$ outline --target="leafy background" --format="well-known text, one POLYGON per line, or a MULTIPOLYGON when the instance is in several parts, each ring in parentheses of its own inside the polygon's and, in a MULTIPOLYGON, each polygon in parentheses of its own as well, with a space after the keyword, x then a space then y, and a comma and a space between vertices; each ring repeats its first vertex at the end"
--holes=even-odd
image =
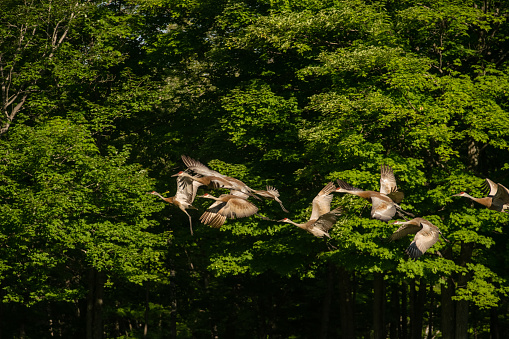
POLYGON ((470 0, 412 1, 184 1, 162 0, 120 1, 4 1, 0 3, 0 72, 2 113, 0 123, 0 297, 0 333, 5 337, 30 338, 69 337, 232 338, 387 337, 498 338, 509 329, 507 267, 509 217, 453 195, 463 190, 479 198, 484 177, 506 185, 509 181, 508 35, 506 2, 470 0), (154 190, 171 197, 177 189, 173 174, 185 168, 180 158, 183 153, 225 174, 241 179, 254 189, 277 186, 289 215, 273 202, 256 202, 262 214, 276 220, 288 216, 297 221, 308 220, 314 195, 328 182, 340 178, 361 189, 378 190, 381 164, 391 165, 405 197, 401 207, 438 225, 450 243, 440 242, 418 260, 408 260, 404 252, 411 238, 389 243, 383 240, 395 230, 393 225, 369 219, 370 204, 353 196, 337 195, 331 204, 346 211, 332 230, 330 244, 293 226, 257 218, 230 220, 219 230, 198 224, 199 215, 211 202, 197 198, 192 216, 196 235, 189 235, 187 215, 145 193, 154 190))

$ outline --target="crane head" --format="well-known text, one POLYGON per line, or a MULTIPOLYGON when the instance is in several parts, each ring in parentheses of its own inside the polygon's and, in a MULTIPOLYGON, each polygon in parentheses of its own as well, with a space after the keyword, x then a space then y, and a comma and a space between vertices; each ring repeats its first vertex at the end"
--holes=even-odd
POLYGON ((407 222, 405 221, 395 221, 389 224, 394 225, 400 225, 407 224, 407 222))
POLYGON ((171 176, 172 177, 174 177, 182 175, 184 172, 185 171, 179 171, 179 172, 171 176))

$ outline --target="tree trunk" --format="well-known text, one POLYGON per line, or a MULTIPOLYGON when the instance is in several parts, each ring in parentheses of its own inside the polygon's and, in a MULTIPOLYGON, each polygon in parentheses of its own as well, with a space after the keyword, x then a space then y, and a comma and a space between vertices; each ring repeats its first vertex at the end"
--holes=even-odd
MULTIPOLYGON (((465 300, 457 300, 456 303, 456 321, 455 338, 457 339, 468 338, 468 312, 469 302, 465 300)), ((474 243, 470 242, 468 243, 462 242, 460 256, 458 264, 464 267, 471 261, 472 254, 474 246, 474 243)), ((471 274, 467 273, 468 274, 461 274, 457 279, 457 288, 466 286, 467 283, 470 279, 471 274)))
POLYGON ((350 273, 342 267, 338 269, 339 275, 339 310, 340 314, 341 334, 341 338, 346 339, 355 339, 355 328, 354 305, 354 299, 352 287, 350 277, 350 273))
POLYGON ((145 282, 145 307, 144 322, 145 322, 144 326, 144 330, 143 337, 146 338, 147 338, 148 332, 149 314, 150 310, 149 297, 149 282, 145 282))
POLYGON ((374 339, 381 339, 385 338, 385 324, 384 320, 385 306, 385 290, 384 277, 382 273, 374 273, 374 285, 373 287, 374 291, 373 314, 373 319, 374 339))
POLYGON ((398 338, 399 334, 400 318, 401 314, 400 313, 400 307, 399 302, 400 304, 399 291, 399 284, 392 286, 391 294, 390 307, 390 319, 389 338, 398 338))
POLYGON ((441 321, 442 339, 451 339, 455 338, 455 325, 454 327, 455 319, 455 312, 454 303, 452 299, 454 292, 454 283, 452 279, 448 277, 446 284, 441 286, 441 321))
POLYGON ((490 338, 493 339, 498 339, 500 338, 499 331, 497 308, 493 307, 490 310, 490 338))
POLYGON ((170 260, 171 267, 170 274, 170 292, 169 290, 171 303, 170 316, 170 339, 177 339, 177 307, 176 282, 175 284, 176 271, 173 267, 173 262, 174 261, 170 260))
MULTIPOLYGON (((3 318, 4 312, 4 303, 2 302, 0 302, 0 339, 4 338, 3 337, 2 335, 4 326, 4 316, 3 318)), ((0 285, 0 300, 3 300, 3 283, 1 287, 0 285)))
POLYGON ((102 339, 103 335, 102 312, 104 289, 104 273, 97 271, 94 267, 89 270, 88 284, 87 307, 86 336, 87 339, 102 339))
POLYGON ((435 300, 434 285, 430 283, 429 294, 429 298, 430 300, 429 305, 428 326, 428 333, 427 337, 428 339, 432 339, 433 337, 433 331, 434 325, 433 321, 434 313, 434 304, 435 300))
POLYGON ((322 319, 321 325, 320 336, 321 339, 326 339, 328 336, 328 331, 330 316, 330 309, 333 292, 333 280, 335 271, 334 268, 334 264, 331 262, 329 262, 327 268, 327 275, 326 288, 322 306, 322 315, 321 319, 322 319))
POLYGON ((468 309, 469 303, 465 300, 457 300, 456 303, 456 323, 455 338, 458 339, 468 338, 468 309))
POLYGON ((422 338, 422 331, 423 319, 424 307, 426 291, 426 284, 424 278, 420 278, 420 283, 417 287, 415 279, 411 281, 410 288, 411 299, 410 309, 411 317, 410 315, 411 333, 411 339, 418 339, 422 338))
POLYGON ((404 339, 408 338, 408 330, 407 326, 408 318, 408 305, 407 307, 408 301, 408 295, 407 291, 408 291, 407 283, 403 282, 401 286, 401 322, 400 339, 404 339))

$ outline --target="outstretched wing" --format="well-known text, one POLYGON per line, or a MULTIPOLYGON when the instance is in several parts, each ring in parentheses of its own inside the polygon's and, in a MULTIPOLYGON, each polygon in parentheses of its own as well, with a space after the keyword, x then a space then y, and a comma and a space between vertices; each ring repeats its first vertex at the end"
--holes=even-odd
POLYGON ((439 240, 439 233, 436 227, 431 228, 426 226, 425 224, 420 224, 423 225, 423 229, 417 233, 412 242, 409 246, 406 251, 408 255, 412 258, 417 258, 424 254, 425 252, 439 240))
POLYGON ((399 192, 394 174, 392 168, 385 164, 381 166, 380 189, 380 193, 384 194, 390 197, 394 201, 399 204, 403 200, 404 196, 403 192, 399 192))
POLYGON ((282 202, 279 198, 280 195, 278 190, 275 187, 271 186, 266 186, 266 190, 257 190, 253 191, 255 194, 265 198, 274 200, 279 203, 283 211, 288 213, 282 202))
POLYGON ((177 176, 177 190, 175 195, 175 199, 180 201, 185 202, 191 206, 196 196, 197 191, 201 184, 191 178, 182 176, 177 176))
POLYGON ((188 168, 189 169, 198 174, 204 176, 209 176, 224 177, 224 175, 216 171, 212 170, 205 165, 198 161, 187 156, 183 155, 181 157, 184 163, 188 168))
POLYGON ((218 228, 222 226, 226 220, 226 217, 217 213, 216 213, 205 211, 201 216, 199 220, 204 224, 208 225, 215 228, 218 228))
POLYGON ((487 196, 492 197, 496 195, 498 189, 498 185, 489 179, 487 177, 481 187, 487 196))
POLYGON ((258 208, 253 204, 245 199, 233 197, 233 198, 229 199, 227 203, 224 206, 218 213, 225 216, 230 219, 241 218, 251 216, 258 212, 258 208))
POLYGON ((509 204, 509 192, 507 188, 501 184, 499 184, 501 183, 497 184, 497 191, 493 199, 499 201, 501 205, 505 205, 509 204))
POLYGON ((385 164, 381 166, 380 189, 380 193, 387 195, 391 193, 392 192, 397 191, 397 186, 395 177, 392 168, 389 166, 385 164))
POLYGON ((335 190, 335 186, 331 181, 314 197, 312 204, 312 212, 310 220, 317 219, 322 215, 326 213, 330 212, 330 205, 333 198, 332 192, 335 190))
POLYGON ((408 224, 402 224, 389 238, 390 241, 394 241, 402 238, 410 234, 415 234, 420 231, 422 227, 420 225, 408 224))
POLYGON ((340 207, 331 210, 331 211, 320 216, 313 226, 318 228, 325 232, 328 232, 337 221, 339 217, 342 213, 342 211, 340 207))
POLYGON ((393 200, 395 203, 400 204, 404 197, 404 193, 401 191, 395 191, 388 194, 386 195, 393 200))
POLYGON ((339 187, 340 188, 344 191, 351 192, 363 192, 364 190, 354 187, 351 185, 340 179, 337 179, 336 181, 339 187))

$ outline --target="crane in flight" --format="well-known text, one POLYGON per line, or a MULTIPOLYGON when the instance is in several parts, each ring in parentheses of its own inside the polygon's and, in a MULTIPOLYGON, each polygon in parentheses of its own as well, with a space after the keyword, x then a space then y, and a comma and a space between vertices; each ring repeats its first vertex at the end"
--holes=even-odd
POLYGON ((402 201, 404 196, 403 192, 399 191, 396 184, 396 180, 393 171, 391 167, 386 165, 381 165, 380 192, 374 191, 367 191, 354 187, 342 180, 338 179, 337 181, 338 187, 335 192, 343 193, 347 193, 355 195, 365 199, 372 204, 371 215, 372 219, 377 219, 386 222, 392 219, 397 212, 401 215, 402 212, 413 217, 411 213, 402 210, 398 204, 402 201))
POLYGON ((182 176, 177 177, 177 189, 175 195, 172 197, 164 197, 159 193, 155 191, 147 192, 150 194, 157 196, 163 200, 177 207, 181 210, 188 216, 191 235, 193 235, 192 221, 191 217, 186 210, 189 209, 198 209, 192 205, 192 204, 196 196, 197 191, 199 186, 202 185, 198 182, 182 176))
POLYGON ((222 194, 218 198, 207 193, 198 197, 211 199, 216 201, 201 215, 199 220, 204 224, 208 225, 215 228, 219 228, 223 225, 227 218, 232 219, 248 217, 257 213, 258 209, 255 205, 243 198, 232 194, 222 194))
POLYGON ((183 155, 181 157, 184 163, 190 171, 194 172, 200 177, 206 177, 221 178, 221 182, 217 183, 221 185, 220 187, 228 189, 232 189, 236 190, 260 200, 261 199, 252 192, 255 191, 240 180, 235 178, 226 176, 216 171, 212 170, 205 165, 198 161, 187 156, 183 155))
POLYGON ((314 198, 312 204, 312 212, 308 221, 304 223, 297 223, 287 218, 278 221, 292 224, 310 233, 316 237, 322 238, 324 237, 331 238, 328 232, 336 222, 342 211, 339 207, 331 211, 330 207, 333 196, 332 192, 336 189, 333 183, 329 182, 314 198))
POLYGON ((405 252, 409 255, 410 258, 417 258, 421 256, 438 241, 441 235, 445 241, 449 242, 442 234, 438 227, 437 227, 427 220, 419 217, 406 221, 396 221, 392 224, 401 225, 389 238, 390 241, 398 240, 410 234, 415 234, 415 237, 405 252))
POLYGON ((452 196, 460 196, 468 198, 482 205, 491 210, 508 213, 509 211, 509 191, 506 187, 499 183, 496 183, 486 177, 483 187, 485 194, 486 192, 486 197, 478 198, 472 196, 465 192, 461 192, 452 196))

